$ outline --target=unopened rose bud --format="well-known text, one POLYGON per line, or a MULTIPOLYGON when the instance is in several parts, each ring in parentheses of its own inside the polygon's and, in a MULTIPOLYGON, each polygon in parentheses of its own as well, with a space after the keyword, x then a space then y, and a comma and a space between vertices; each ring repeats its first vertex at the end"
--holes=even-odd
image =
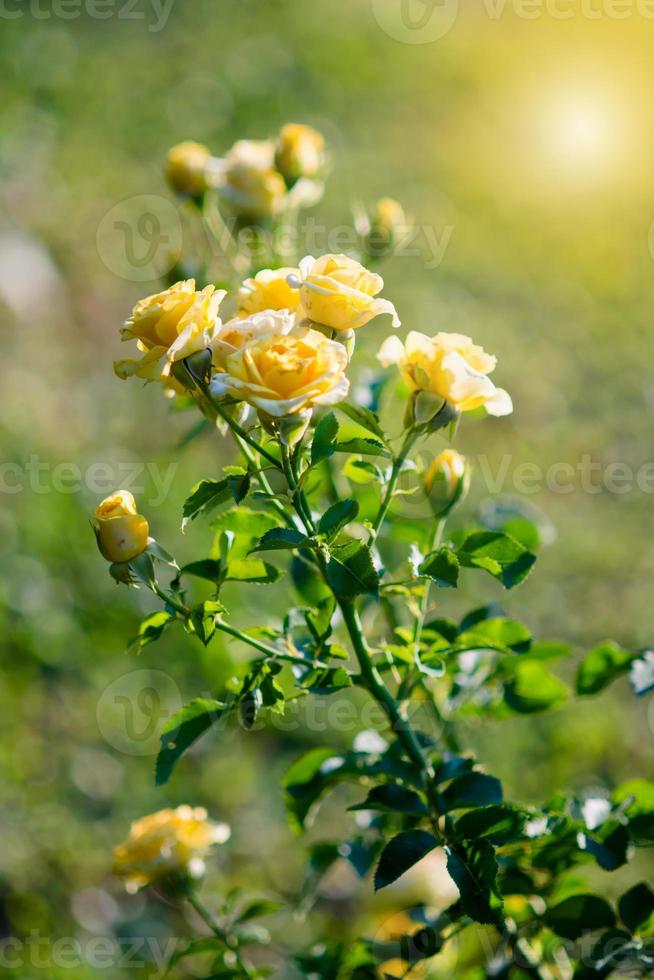
POLYGON ((465 457, 453 449, 445 449, 435 458, 428 469, 423 481, 424 490, 434 514, 442 517, 451 510, 464 496, 468 487, 468 470, 465 457))
POLYGON ((324 165, 324 150, 325 144, 324 137, 316 130, 303 124, 289 123, 282 127, 275 148, 275 165, 286 181, 289 186, 302 177, 311 178, 316 177, 324 165))
POLYGON ((119 490, 101 502, 95 510, 96 525, 95 530, 99 550, 107 561, 118 564, 129 562, 140 555, 148 546, 149 528, 147 520, 137 512, 133 495, 128 490, 119 490))
POLYGON ((177 193, 195 199, 201 198, 208 186, 207 177, 209 164, 212 158, 209 149, 203 145, 189 140, 173 146, 168 152, 166 164, 166 177, 173 190, 177 193))
POLYGON ((366 237, 365 246, 367 254, 372 257, 380 257, 389 253, 394 250, 407 232, 408 220, 400 203, 391 198, 382 198, 377 202, 369 220, 369 230, 366 237))

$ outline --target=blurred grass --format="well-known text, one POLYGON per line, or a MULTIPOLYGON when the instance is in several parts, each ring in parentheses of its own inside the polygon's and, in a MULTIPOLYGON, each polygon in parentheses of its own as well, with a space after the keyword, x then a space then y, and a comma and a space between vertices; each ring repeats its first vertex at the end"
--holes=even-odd
MULTIPOLYGON (((171 802, 203 803, 234 826, 234 842, 213 861, 209 892, 246 880, 250 888, 290 894, 298 883, 303 855, 285 825, 277 779, 308 737, 348 744, 347 736, 286 732, 229 733, 186 761, 168 788, 154 790, 151 755, 127 755, 104 737, 95 715, 103 690, 132 670, 164 671, 184 701, 229 676, 234 661, 218 639, 205 652, 178 634, 146 649, 138 660, 124 650, 143 613, 154 607, 147 596, 113 588, 88 528, 87 515, 105 489, 57 492, 32 474, 20 492, 9 492, 31 459, 50 464, 149 463, 172 475, 171 491, 160 505, 150 477, 141 495, 158 538, 188 558, 205 546, 200 526, 179 537, 180 504, 198 477, 214 474, 229 451, 207 438, 176 454, 187 420, 172 414, 157 391, 115 380, 110 365, 120 348, 116 327, 151 284, 123 281, 106 267, 96 247, 97 224, 111 207, 134 194, 166 194, 160 170, 167 146, 183 138, 201 139, 219 154, 238 137, 271 135, 287 118, 310 122, 326 132, 336 164, 319 214, 333 224, 348 221, 350 202, 391 194, 438 236, 452 229, 443 262, 430 270, 420 258, 401 257, 383 267, 386 289, 408 328, 467 332, 498 356, 497 381, 514 395, 516 414, 503 422, 462 426, 461 447, 472 456, 483 453, 493 474, 508 455, 510 473, 525 460, 547 469, 589 455, 602 466, 617 460, 636 468, 651 459, 653 267, 647 236, 654 216, 651 24, 638 20, 521 20, 508 13, 496 21, 464 8, 450 33, 433 44, 401 45, 381 31, 368 3, 335 0, 327 10, 282 0, 176 3, 165 29, 152 34, 144 21, 20 17, 2 21, 0 302, 3 310, 3 380, 0 397, 3 457, 21 470, 3 470, 5 492, 0 496, 3 740, 1 749, 3 836, 0 846, 0 914, 5 935, 99 936, 185 935, 183 923, 154 900, 125 898, 110 875, 110 850, 133 818, 171 802), (599 117, 606 134, 598 146, 570 145, 568 119, 578 108, 599 117)), ((558 540, 543 552, 536 574, 505 604, 537 629, 584 647, 605 635, 638 647, 652 638, 650 493, 589 493, 577 487, 568 495, 544 489, 529 498, 552 519, 558 540)), ((622 682, 601 697, 535 720, 521 719, 469 733, 475 747, 520 799, 541 800, 561 785, 584 791, 648 772, 652 736, 646 702, 636 702, 622 682)), ((357 895, 350 882, 336 883, 322 909, 330 931, 344 930, 357 895)), ((243 618, 261 622, 262 592, 255 589, 234 596, 243 618)), ((371 361, 384 326, 375 323, 361 335, 362 362, 371 361)), ((465 599, 472 604, 497 597, 492 585, 473 584, 465 599)), ((76 977, 105 975, 97 968, 80 969, 76 977)), ((306 940, 306 928, 294 925, 292 939, 306 940)), ((52 965, 52 977, 72 975, 52 965)))

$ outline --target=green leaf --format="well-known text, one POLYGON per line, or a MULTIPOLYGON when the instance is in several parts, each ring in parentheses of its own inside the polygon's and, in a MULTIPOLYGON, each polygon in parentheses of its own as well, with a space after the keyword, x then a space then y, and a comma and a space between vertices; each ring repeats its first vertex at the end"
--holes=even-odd
POLYGON ((305 535, 298 531, 290 528, 280 527, 275 527, 265 533, 256 546, 250 549, 250 553, 266 550, 285 550, 298 548, 306 546, 310 540, 305 535))
POLYGON ((478 807, 501 803, 503 796, 501 781, 494 777, 480 772, 470 772, 453 779, 441 794, 441 798, 444 807, 447 811, 467 807, 478 807))
POLYGON ((144 618, 140 624, 138 634, 129 641, 128 645, 128 649, 136 647, 139 651, 149 644, 159 638, 168 624, 175 621, 175 616, 165 611, 157 611, 144 618))
POLYGON ((439 845, 438 839, 432 834, 420 829, 401 832, 387 844, 382 852, 374 877, 374 884, 375 892, 395 881, 429 852, 439 845))
POLYGON ((355 438, 340 442, 334 444, 333 451, 335 452, 380 457, 390 457, 391 453, 382 443, 374 439, 362 438, 355 438))
POLYGON ((338 406, 339 410, 348 416, 353 421, 361 427, 379 437, 382 441, 386 441, 386 437, 379 420, 378 416, 371 410, 365 407, 342 402, 338 406))
POLYGON ((264 511, 256 511, 241 505, 218 515, 211 523, 210 527, 218 531, 230 531, 236 534, 251 537, 259 537, 280 524, 275 516, 264 511))
POLYGON ((286 793, 287 811, 292 824, 296 830, 303 830, 314 805, 328 788, 331 781, 330 777, 335 771, 335 767, 323 772, 323 766, 334 757, 333 750, 328 748, 316 748, 307 753, 291 766, 282 783, 286 793))
POLYGON ((535 556, 516 540, 505 533, 494 531, 481 531, 470 534, 459 548, 457 554, 461 565, 472 568, 477 567, 486 571, 501 582, 509 590, 526 578, 536 560, 535 556))
POLYGON ((187 574, 196 577, 202 578, 217 584, 221 583, 224 577, 225 571, 223 564, 220 560, 208 558, 189 563, 181 568, 179 574, 187 574))
POLYGON ((337 418, 333 412, 327 412, 323 417, 315 428, 311 448, 311 466, 315 465, 322 460, 331 456, 334 452, 334 445, 338 434, 339 426, 337 418))
POLYGON ((474 920, 482 924, 499 924, 502 901, 496 884, 498 867, 493 846, 487 840, 483 839, 454 847, 446 846, 447 870, 460 892, 459 903, 464 912, 474 920))
POLYGON ((156 760, 156 786, 167 784, 177 762, 186 750, 224 714, 226 705, 216 700, 200 698, 190 702, 172 716, 164 727, 161 733, 161 747, 156 760))
POLYGON ((372 788, 364 801, 349 807, 349 811, 379 810, 418 815, 425 815, 428 811, 426 805, 418 794, 412 790, 395 784, 388 783, 372 788))
POLYGON ((463 633, 458 637, 457 646, 476 647, 483 647, 487 644, 493 649, 502 649, 523 654, 530 648, 531 640, 531 632, 519 621, 499 617, 484 620, 478 623, 469 630, 463 633))
POLYGON ((241 581, 256 584, 271 584, 278 580, 282 573, 279 569, 269 563, 259 559, 247 558, 230 559, 227 570, 227 576, 226 581, 241 581))
POLYGON ((333 539, 347 524, 355 519, 359 510, 359 505, 354 499, 346 499, 338 502, 331 506, 320 519, 318 527, 319 533, 326 535, 329 539, 333 539))
POLYGON ((606 641, 595 648, 587 654, 579 665, 576 678, 576 690, 578 694, 583 696, 596 694, 602 690, 614 679, 627 671, 636 655, 629 651, 625 650, 613 641, 606 641))
POLYGON ((182 527, 184 528, 189 521, 214 508, 223 502, 231 498, 238 504, 249 492, 250 481, 249 474, 236 476, 231 476, 218 481, 212 480, 204 480, 195 485, 183 506, 183 516, 182 527))
POLYGON ((562 681, 549 671, 540 661, 532 660, 517 662, 515 669, 515 674, 504 684, 504 698, 507 705, 514 711, 518 713, 527 714, 546 710, 566 700, 568 696, 568 688, 562 681))
POLYGON ((459 562, 455 553, 446 546, 428 554, 418 568, 418 573, 431 579, 441 588, 456 588, 458 584, 459 570, 459 562))
POLYGON ((468 839, 485 838, 496 844, 502 844, 518 839, 522 836, 527 817, 526 813, 512 806, 492 804, 488 806, 478 807, 463 814, 455 823, 455 830, 458 835, 468 839))
POLYGON ((351 458, 346 461, 342 469, 342 474, 352 483, 358 486, 362 486, 381 481, 382 477, 382 473, 376 465, 368 461, 351 458))
POLYGON ((630 839, 627 827, 615 820, 611 820, 602 825, 600 829, 591 834, 587 833, 583 835, 583 849, 591 853, 602 868, 608 871, 615 870, 626 863, 630 839))
POLYGON ((327 667, 327 668, 311 671, 308 676, 303 678, 302 682, 302 686, 309 689, 313 694, 322 695, 328 695, 352 686, 352 681, 348 672, 342 667, 327 667))
POLYGON ((646 923, 654 911, 654 891, 646 882, 640 882, 623 894, 619 901, 618 906, 620 917, 625 926, 633 933, 637 931, 638 927, 646 923))
POLYGON ((601 897, 589 894, 581 894, 569 897, 548 910, 544 915, 543 920, 548 927, 558 935, 569 940, 575 940, 587 932, 613 927, 615 923, 615 915, 609 903, 601 897))
POLYGON ((332 548, 326 571, 327 581, 336 596, 345 598, 363 594, 377 594, 379 589, 379 575, 373 563, 370 549, 360 541, 353 539, 343 545, 332 548))

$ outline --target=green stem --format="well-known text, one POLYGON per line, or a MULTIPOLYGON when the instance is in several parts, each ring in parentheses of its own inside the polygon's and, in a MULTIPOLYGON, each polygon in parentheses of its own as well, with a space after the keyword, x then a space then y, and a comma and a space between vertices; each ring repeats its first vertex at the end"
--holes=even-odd
POLYGON ((247 644, 253 648, 264 654, 268 657, 312 668, 324 668, 328 666, 326 663, 305 658, 300 655, 282 652, 235 628, 230 626, 220 619, 216 617, 215 624, 217 629, 247 644))
POLYGON ((296 468, 290 456, 288 446, 280 439, 280 451, 282 463, 282 467, 291 493, 291 501, 306 529, 309 534, 315 534, 316 527, 311 516, 310 507, 304 492, 299 485, 299 481, 296 468))
POLYGON ((250 435, 235 419, 233 419, 220 403, 213 398, 209 388, 206 384, 199 382, 196 378, 196 382, 207 400, 217 413, 241 439, 278 469, 282 469, 279 460, 255 440, 250 435))
POLYGON ((185 618, 188 618, 189 610, 184 605, 179 602, 172 596, 161 589, 155 581, 154 583, 150 583, 150 588, 160 599, 173 608, 185 618))
POLYGON ((386 491, 377 514, 373 522, 370 537, 370 543, 374 542, 384 521, 392 500, 393 494, 403 465, 409 453, 419 434, 416 430, 410 429, 406 435, 398 455, 394 460, 386 491))
POLYGON ((221 927, 213 915, 194 891, 189 889, 185 896, 187 900, 192 907, 214 935, 225 944, 230 954, 234 956, 236 968, 240 971, 239 975, 246 977, 252 977, 251 970, 243 960, 240 955, 231 945, 229 941, 229 937, 225 930, 221 927))
MULTIPOLYGON (((429 606, 431 580, 427 577, 420 604, 418 617, 416 623, 414 634, 414 661, 418 666, 419 662, 419 654, 422 631, 429 606)), ((443 535, 446 522, 446 517, 442 517, 437 520, 430 539, 428 549, 428 553, 437 549, 440 545, 443 535)))

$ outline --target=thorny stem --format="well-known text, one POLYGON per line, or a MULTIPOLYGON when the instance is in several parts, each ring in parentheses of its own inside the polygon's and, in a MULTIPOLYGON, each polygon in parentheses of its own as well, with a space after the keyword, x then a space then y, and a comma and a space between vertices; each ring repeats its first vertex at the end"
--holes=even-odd
POLYGON ((220 403, 212 395, 208 386, 196 380, 196 382, 207 400, 216 411, 230 427, 235 434, 278 469, 281 469, 279 460, 255 440, 250 435, 235 419, 233 419, 220 403))
POLYGON ((393 463, 388 484, 377 514, 373 522, 370 537, 370 543, 374 542, 384 521, 392 500, 392 499, 401 470, 408 455, 419 434, 415 429, 409 429, 406 435, 399 452, 393 463))
POLYGON ((214 621, 217 629, 236 638, 269 657, 279 660, 283 660, 295 664, 312 668, 324 668, 328 666, 327 664, 318 660, 314 661, 297 654, 285 653, 274 648, 260 641, 256 638, 242 632, 226 623, 218 616, 214 621))

